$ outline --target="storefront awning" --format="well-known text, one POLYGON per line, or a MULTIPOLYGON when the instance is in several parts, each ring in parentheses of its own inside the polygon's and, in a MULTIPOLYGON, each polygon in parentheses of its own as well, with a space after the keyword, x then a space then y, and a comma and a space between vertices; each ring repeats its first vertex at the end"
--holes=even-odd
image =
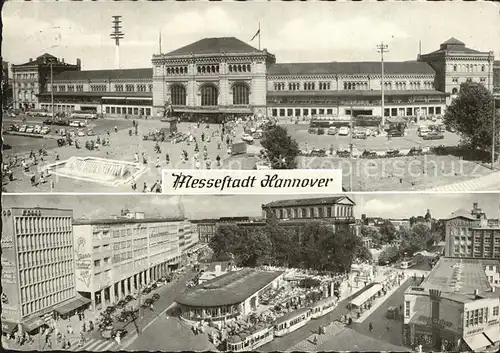
POLYGON ((34 317, 34 318, 28 320, 22 323, 22 325, 27 332, 30 332, 46 324, 44 320, 42 318, 38 317, 34 317))
POLYGON ((493 343, 491 344, 495 344, 500 341, 500 325, 499 327, 497 323, 495 326, 489 328, 482 333, 493 343))
POLYGON ((372 297, 383 288, 381 284, 375 284, 357 297, 353 299, 350 303, 352 305, 359 307, 365 303, 368 299, 372 297))
POLYGON ((465 341, 470 348, 475 351, 479 350, 488 346, 491 345, 491 344, 487 338, 482 334, 484 333, 480 333, 475 335, 467 337, 464 338, 465 341))
POLYGON ((6 334, 10 334, 14 332, 16 329, 18 325, 17 323, 6 321, 2 320, 2 332, 6 334))
POLYGON ((83 297, 78 297, 80 298, 75 298, 55 309, 55 311, 59 313, 60 315, 64 315, 89 303, 90 303, 90 299, 83 297))

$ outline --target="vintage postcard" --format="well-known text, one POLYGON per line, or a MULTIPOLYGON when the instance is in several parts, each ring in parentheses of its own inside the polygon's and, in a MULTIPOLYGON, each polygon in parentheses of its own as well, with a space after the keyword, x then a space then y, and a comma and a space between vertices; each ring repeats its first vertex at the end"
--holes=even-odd
POLYGON ((343 191, 406 191, 410 190, 457 191, 500 190, 498 152, 500 65, 499 5, 487 3, 292 3, 276 2, 234 3, 176 2, 106 3, 8 2, 3 9, 3 191, 14 192, 161 192, 161 170, 166 169, 341 169, 343 191))
POLYGON ((500 195, 496 193, 474 194, 373 194, 309 195, 174 196, 160 195, 107 195, 105 203, 100 195, 3 195, 2 200, 2 345, 14 350, 123 351, 302 351, 495 352, 499 349, 500 237, 500 195))

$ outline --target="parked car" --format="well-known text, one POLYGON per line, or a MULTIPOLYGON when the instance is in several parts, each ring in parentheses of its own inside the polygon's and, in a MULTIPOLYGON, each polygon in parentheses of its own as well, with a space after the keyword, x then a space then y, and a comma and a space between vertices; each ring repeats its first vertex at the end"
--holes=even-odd
POLYGON ((353 133, 352 137, 355 139, 366 139, 367 137, 366 132, 363 130, 355 130, 353 133))
POLYGON ((142 294, 149 294, 151 291, 152 290, 148 287, 147 287, 142 290, 142 294))
POLYGON ((145 300, 142 305, 143 307, 147 307, 151 306, 154 302, 154 300, 150 298, 149 298, 145 300))
POLYGON ((362 158, 376 158, 377 156, 377 155, 376 151, 365 150, 361 155, 362 158))
POLYGON ((310 127, 309 129, 308 127, 308 133, 313 134, 317 134, 317 129, 315 128, 310 127))
POLYGON ((392 137, 402 137, 404 136, 404 132, 403 130, 393 129, 388 131, 387 134, 392 137))
POLYGON ((247 143, 252 143, 254 140, 254 138, 249 134, 246 133, 241 136, 241 140, 247 143))
POLYGON ((123 329, 114 329, 111 331, 110 338, 114 339, 118 334, 120 338, 122 338, 127 335, 128 331, 127 330, 122 328, 123 329))
POLYGON ((87 132, 87 136, 95 136, 95 132, 92 130, 88 130, 87 132))
POLYGON ((35 125, 34 128, 34 133, 39 134, 41 132, 42 126, 40 125, 35 125))
POLYGON ((261 139, 263 135, 262 132, 257 131, 253 133, 252 136, 253 139, 261 139))
POLYGON ((19 132, 26 132, 27 126, 28 125, 21 125, 20 129, 19 127, 19 132))
POLYGON ((52 118, 46 118, 48 119, 44 119, 43 122, 45 125, 52 125, 54 122, 52 118))
POLYGON ((327 134, 328 135, 336 135, 338 133, 338 129, 335 127, 330 127, 329 129, 328 127, 327 134))
POLYGON ((386 156, 389 157, 394 157, 399 156, 400 153, 399 150, 391 149, 386 151, 386 156))
POLYGON ((80 129, 77 133, 77 136, 82 137, 86 136, 86 135, 85 131, 81 130, 80 129))
POLYGON ((28 133, 34 133, 34 131, 35 127, 32 125, 31 125, 27 127, 25 132, 28 133))
POLYGON ((338 151, 337 149, 336 155, 341 158, 345 158, 350 157, 350 151, 348 150, 343 149, 339 149, 338 151))
POLYGON ((312 149, 309 155, 311 156, 318 157, 325 157, 326 155, 326 150, 324 149, 312 149))
POLYGON ((20 128, 19 125, 15 124, 11 124, 9 127, 9 131, 19 131, 20 128))
POLYGON ((152 295, 152 300, 156 301, 160 299, 160 295, 156 293, 152 295))
POLYGON ((339 137, 340 136, 348 136, 349 134, 349 128, 345 126, 341 126, 338 132, 339 137))
POLYGON ((45 126, 41 129, 40 134, 44 135, 48 134, 51 130, 50 127, 45 126))
POLYGON ((444 139, 444 135, 441 133, 437 131, 430 131, 425 135, 421 137, 425 140, 431 140, 444 139))
POLYGON ((79 127, 81 126, 79 121, 71 121, 69 124, 69 126, 74 127, 79 127))
POLYGON ((121 309, 125 307, 127 303, 124 299, 120 300, 119 300, 116 305, 117 308, 121 309))
POLYGON ((127 295, 124 300, 127 302, 129 302, 135 300, 134 296, 131 295, 127 295))

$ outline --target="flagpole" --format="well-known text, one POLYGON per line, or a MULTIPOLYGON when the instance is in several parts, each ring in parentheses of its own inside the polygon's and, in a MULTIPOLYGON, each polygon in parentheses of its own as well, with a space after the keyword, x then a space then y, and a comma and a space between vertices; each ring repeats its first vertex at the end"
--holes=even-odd
POLYGON ((260 21, 259 23, 259 27, 258 31, 259 35, 259 52, 261 49, 261 38, 260 25, 260 21))

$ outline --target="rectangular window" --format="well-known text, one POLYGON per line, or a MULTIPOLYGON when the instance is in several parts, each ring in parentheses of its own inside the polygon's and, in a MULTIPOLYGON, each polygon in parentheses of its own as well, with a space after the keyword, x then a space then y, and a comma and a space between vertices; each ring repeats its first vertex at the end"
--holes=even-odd
POLYGON ((410 315, 410 301, 405 301, 405 317, 409 317, 410 315))
POLYGON ((499 306, 494 306, 496 307, 493 307, 492 315, 494 316, 498 316, 499 314, 499 306))

